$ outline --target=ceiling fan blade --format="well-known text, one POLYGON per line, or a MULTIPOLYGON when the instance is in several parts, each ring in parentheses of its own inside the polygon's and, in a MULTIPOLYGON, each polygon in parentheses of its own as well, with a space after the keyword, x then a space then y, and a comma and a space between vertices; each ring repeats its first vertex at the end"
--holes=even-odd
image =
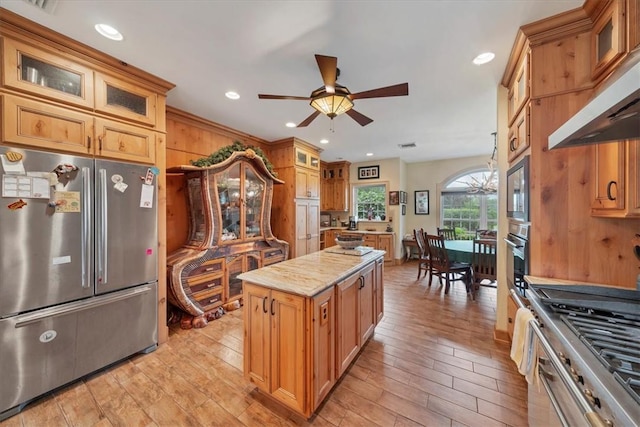
POLYGON ((315 56, 325 87, 326 93, 335 93, 335 87, 337 76, 337 58, 335 57, 325 56, 316 54, 315 56))
POLYGON ((404 96, 408 95, 408 83, 405 83, 379 88, 352 94, 350 96, 352 100, 358 99, 373 98, 385 97, 400 96, 404 96))
POLYGON ((285 100, 306 100, 308 101, 312 99, 310 97, 292 96, 273 95, 263 94, 258 94, 258 98, 260 99, 264 99, 285 100))
POLYGON ((320 113, 319 111, 316 111, 313 113, 304 120, 304 121, 297 125, 297 127, 305 127, 309 125, 320 113))
POLYGON ((345 113, 357 122, 362 126, 365 126, 372 122, 373 122, 373 120, 366 116, 352 109, 350 109, 345 113))

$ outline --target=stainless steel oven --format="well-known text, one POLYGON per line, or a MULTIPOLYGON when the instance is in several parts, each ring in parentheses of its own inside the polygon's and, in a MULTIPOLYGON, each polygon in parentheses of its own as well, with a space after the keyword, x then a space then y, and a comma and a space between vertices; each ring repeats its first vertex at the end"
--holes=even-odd
MULTIPOLYGON (((637 340, 640 335, 640 291, 624 290, 603 287, 574 285, 541 285, 531 284, 528 289, 528 301, 535 318, 529 321, 534 343, 538 350, 537 355, 529 354, 529 359, 537 362, 539 385, 530 384, 528 389, 529 423, 530 427, 545 426, 602 426, 631 427, 640 425, 640 347, 637 340)), ((521 308, 526 307, 515 289, 511 289, 511 294, 521 308)))
POLYGON ((526 290, 527 286, 524 277, 528 272, 529 264, 528 260, 529 244, 529 234, 530 224, 516 221, 509 221, 509 231, 507 237, 504 239, 507 245, 507 281, 510 289, 515 289, 522 297, 526 297, 526 290))

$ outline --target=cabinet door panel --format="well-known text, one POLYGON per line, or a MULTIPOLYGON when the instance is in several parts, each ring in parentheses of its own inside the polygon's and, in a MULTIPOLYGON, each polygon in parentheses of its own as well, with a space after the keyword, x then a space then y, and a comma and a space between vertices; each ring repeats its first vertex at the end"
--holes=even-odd
POLYGON ((101 119, 96 119, 96 133, 98 140, 97 155, 116 159, 133 161, 143 163, 154 164, 156 159, 155 146, 156 148, 156 134, 154 131, 125 124, 101 119))
POLYGON ((300 412, 305 412, 304 386, 306 382, 305 352, 304 303, 304 298, 278 291, 272 290, 270 307, 271 319, 271 394, 281 402, 300 412))
POLYGON ((267 393, 269 392, 269 385, 270 355, 269 351, 270 335, 270 322, 271 318, 270 311, 269 290, 259 286, 245 283, 244 297, 244 326, 245 330, 244 349, 244 366, 245 378, 267 393))
POLYGON ((309 190, 309 173, 307 170, 300 168, 296 168, 295 177, 296 175, 295 184, 296 182, 295 193, 296 197, 303 198, 308 198, 312 196, 309 190))
POLYGON ((381 259, 376 261, 375 282, 374 295, 375 303, 375 307, 376 325, 382 320, 384 313, 384 309, 383 305, 384 301, 384 263, 381 259))
POLYGON ((337 316, 337 376, 340 377, 356 356, 360 349, 360 342, 359 321, 360 323, 359 295, 360 275, 356 274, 339 283, 336 288, 337 292, 337 308, 336 312, 337 316))
POLYGON ((95 78, 95 110, 150 125, 156 125, 156 94, 137 85, 135 85, 108 75, 96 73, 95 78))
POLYGON ((5 142, 28 145, 29 146, 63 151, 86 155, 92 154, 91 139, 93 132, 93 118, 88 115, 27 99, 6 95, 3 96, 2 139, 5 142))
POLYGON ((624 175, 625 161, 625 142, 615 143, 599 144, 594 146, 595 156, 595 197, 592 203, 592 209, 624 209, 624 199, 625 179, 624 175))
POLYGON ((3 41, 4 54, 3 61, 4 84, 9 87, 39 95, 45 97, 93 109, 94 104, 93 91, 93 74, 92 70, 66 58, 59 53, 53 54, 30 45, 19 42, 5 37, 3 41))
POLYGON ((369 338, 373 333, 376 324, 376 320, 374 310, 374 276, 375 278, 374 264, 371 264, 361 271, 360 276, 361 286, 359 290, 359 299, 360 323, 359 327, 360 331, 360 345, 362 346, 369 338))
POLYGON ((334 288, 332 287, 313 298, 313 317, 312 321, 314 338, 312 342, 313 348, 313 408, 318 407, 322 401, 327 395, 335 383, 336 379, 335 372, 335 338, 334 334, 335 316, 335 299, 334 288))

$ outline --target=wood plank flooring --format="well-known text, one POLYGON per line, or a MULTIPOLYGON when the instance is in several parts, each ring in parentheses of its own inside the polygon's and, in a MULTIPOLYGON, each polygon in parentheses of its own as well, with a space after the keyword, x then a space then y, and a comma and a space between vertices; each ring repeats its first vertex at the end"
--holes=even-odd
POLYGON ((455 282, 449 295, 444 295, 443 288, 437 282, 428 288, 426 278, 416 282, 417 264, 413 261, 403 265, 385 268, 385 316, 360 355, 311 420, 304 420, 256 392, 251 384, 245 381, 242 374, 243 346, 242 309, 228 313, 201 329, 182 330, 177 326, 171 328, 169 341, 149 355, 139 355, 49 394, 28 406, 19 414, 0 423, 1 427, 28 426, 322 426, 527 426, 526 384, 510 359, 508 345, 495 342, 492 336, 495 321, 496 289, 481 287, 476 301, 468 299, 462 282, 455 282))

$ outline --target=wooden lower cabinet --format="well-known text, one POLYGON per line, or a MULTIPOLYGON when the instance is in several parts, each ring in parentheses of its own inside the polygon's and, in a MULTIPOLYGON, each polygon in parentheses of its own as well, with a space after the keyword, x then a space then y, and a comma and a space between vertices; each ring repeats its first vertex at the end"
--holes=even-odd
POLYGON ((308 406, 305 401, 305 385, 309 382, 306 378, 305 353, 307 344, 305 338, 305 301, 304 297, 256 286, 246 283, 244 293, 245 297, 244 318, 245 326, 251 333, 245 335, 244 353, 245 377, 263 391, 297 412, 305 413, 308 406))
POLYGON ((508 334, 510 339, 513 339, 513 336, 515 324, 515 318, 518 307, 512 296, 507 299, 507 309, 508 321, 507 328, 508 334))
POLYGON ((341 376, 355 358, 364 344, 373 333, 377 320, 374 310, 374 296, 375 264, 370 264, 357 273, 350 276, 336 285, 337 299, 337 338, 338 376, 341 376))
POLYGON ((366 265, 357 272, 312 297, 297 295, 269 288, 247 281, 243 281, 244 319, 244 377, 275 400, 309 419, 360 351, 366 340, 370 338, 382 314, 378 310, 382 303, 381 283, 376 283, 382 272, 383 259, 379 258, 366 265))
POLYGON ((377 259, 375 265, 374 292, 374 311, 376 320, 376 324, 382 320, 384 313, 384 281, 383 277, 384 271, 384 261, 381 259, 377 259))

